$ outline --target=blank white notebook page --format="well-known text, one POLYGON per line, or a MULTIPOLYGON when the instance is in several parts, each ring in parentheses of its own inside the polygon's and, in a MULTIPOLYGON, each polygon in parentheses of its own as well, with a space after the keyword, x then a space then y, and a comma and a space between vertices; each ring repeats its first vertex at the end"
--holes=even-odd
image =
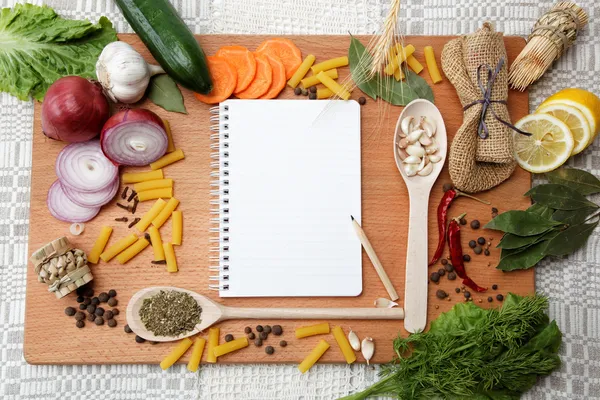
POLYGON ((354 101, 261 100, 230 100, 220 105, 221 133, 229 137, 220 141, 220 153, 229 166, 221 170, 221 189, 223 201, 221 219, 222 236, 229 239, 221 245, 220 296, 225 297, 356 296, 362 292, 362 248, 351 223, 351 215, 361 221, 361 195, 360 106, 354 101))

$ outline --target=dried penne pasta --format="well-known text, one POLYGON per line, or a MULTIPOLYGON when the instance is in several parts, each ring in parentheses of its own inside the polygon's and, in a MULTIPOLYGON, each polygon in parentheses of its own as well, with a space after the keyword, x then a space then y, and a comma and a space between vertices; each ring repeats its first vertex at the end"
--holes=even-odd
POLYGON ((151 208, 141 219, 136 225, 136 229, 141 232, 145 231, 154 219, 162 210, 166 206, 167 202, 159 198, 151 208))
POLYGON ((148 230, 150 235, 151 243, 154 253, 154 261, 160 261, 165 260, 165 255, 162 240, 160 234, 158 230, 155 226, 150 226, 148 230))
POLYGON ((325 340, 321 340, 317 345, 305 359, 299 364, 298 368, 302 374, 310 369, 322 356, 329 348, 331 346, 325 340))
POLYGON ((108 262, 113 258, 130 246, 138 240, 138 237, 133 233, 121 239, 116 243, 111 246, 102 253, 101 252, 100 257, 103 261, 108 262))
POLYGON ((100 234, 95 243, 87 258, 88 262, 96 264, 99 262, 100 255, 104 250, 108 241, 113 230, 111 226, 103 226, 101 230, 100 234))
POLYGON ((297 328, 295 331, 296 338, 302 338, 316 335, 321 334, 326 334, 330 332, 330 328, 329 323, 323 323, 314 325, 297 328))
POLYGON ((335 68, 346 66, 348 65, 349 61, 347 56, 339 57, 327 60, 312 66, 311 69, 315 75, 322 71, 326 71, 335 68))
POLYGON ((138 199, 140 202, 157 199, 162 198, 171 198, 173 195, 173 188, 162 188, 160 189, 147 190, 137 194, 138 199))
POLYGON ((150 243, 144 238, 139 238, 136 242, 116 256, 117 259, 120 264, 125 264, 134 257, 147 247, 150 243))
POLYGON ((183 338, 179 343, 162 361, 159 366, 164 370, 167 369, 177 362, 185 353, 193 343, 192 339, 187 338, 183 338))
POLYGON ((334 92, 327 88, 321 88, 317 90, 317 99, 326 99, 331 97, 334 96, 334 92))
POLYGON ((206 341, 204 338, 196 338, 194 345, 192 349, 192 354, 187 366, 187 369, 192 372, 197 372, 202 357, 203 351, 205 347, 206 341))
POLYGON ((297 69, 291 78, 287 81, 288 86, 293 87, 291 88, 296 88, 302 79, 304 78, 308 71, 315 61, 315 55, 309 54, 302 63, 297 69))
POLYGON ((420 74, 424 68, 422 64, 413 56, 415 55, 410 55, 406 60, 407 65, 417 74, 420 74))
POLYGON ((342 352, 347 363, 350 364, 356 361, 356 356, 345 334, 340 326, 335 326, 332 331, 335 339, 342 352))
POLYGON ((171 243, 164 243, 163 246, 165 256, 167 264, 167 272, 173 273, 178 271, 178 267, 177 265, 176 258, 173 246, 171 243))
POLYGON ((342 99, 347 100, 350 98, 350 92, 324 73, 323 70, 317 74, 317 78, 329 89, 342 99))
POLYGON ((172 216, 172 237, 171 241, 173 245, 181 245, 182 241, 183 216, 181 211, 173 211, 172 216))
POLYGON ((173 188, 173 179, 167 178, 165 179, 161 179, 142 182, 134 184, 133 189, 138 193, 148 190, 158 189, 165 188, 173 188))
POLYGON ((247 347, 249 344, 248 337, 241 337, 214 347, 213 351, 216 358, 237 350, 247 347))
POLYGON ((439 70, 435 57, 434 51, 432 46, 426 46, 424 49, 427 67, 432 81, 435 85, 436 84, 442 81, 442 77, 439 70))
POLYGON ((395 70, 405 61, 408 56, 412 55, 415 51, 415 47, 412 45, 408 45, 401 50, 397 52, 396 56, 391 57, 389 62, 386 66, 384 70, 385 74, 389 75, 393 75, 395 70))
MULTIPOLYGON (((304 88, 308 88, 310 87, 321 83, 316 76, 316 75, 301 79, 301 83, 304 88)), ((332 78, 333 79, 337 79, 338 77, 338 72, 336 68, 325 71, 324 71, 326 75, 332 78)))
POLYGON ((180 202, 176 198, 172 197, 167 203, 160 213, 153 219, 152 224, 154 226, 158 229, 165 223, 179 204, 180 202))
POLYGON ((396 81, 399 81, 405 79, 405 75, 403 71, 402 72, 402 67, 400 67, 394 71, 394 77, 396 81))
POLYGON ((123 173, 121 180, 123 184, 137 183, 152 180, 163 179, 163 173, 162 169, 157 169, 157 170, 145 172, 135 173, 123 173))
POLYGON ((172 133, 169 121, 165 119, 163 119, 163 123, 165 127, 165 131, 167 135, 168 140, 168 144, 166 152, 169 153, 173 152, 175 149, 172 133))
POLYGON ((218 346, 219 342, 220 330, 219 328, 210 328, 209 331, 208 345, 207 354, 207 362, 212 363, 217 363, 217 358, 214 353, 214 348, 218 346))
POLYGON ((181 149, 177 149, 172 152, 167 154, 158 160, 150 164, 150 169, 155 170, 162 168, 185 158, 183 151, 181 149))

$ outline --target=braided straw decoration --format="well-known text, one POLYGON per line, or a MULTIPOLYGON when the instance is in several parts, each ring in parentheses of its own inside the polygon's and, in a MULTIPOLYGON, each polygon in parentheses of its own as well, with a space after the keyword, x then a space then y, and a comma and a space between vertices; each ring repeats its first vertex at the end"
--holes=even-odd
POLYGON ((564 53, 575 41, 579 30, 583 28, 588 22, 588 16, 583 9, 572 2, 564 1, 558 3, 537 21, 528 39, 528 43, 511 66, 509 74, 509 83, 512 88, 523 91, 531 84, 536 81, 542 76, 555 60, 559 59, 564 53))
POLYGON ((38 276, 38 281, 49 285, 49 291, 54 292, 57 298, 61 298, 85 284, 91 281, 93 277, 87 263, 87 257, 84 251, 77 249, 73 249, 70 243, 66 237, 62 237, 47 244, 32 254, 30 261, 35 265, 35 271, 38 276))

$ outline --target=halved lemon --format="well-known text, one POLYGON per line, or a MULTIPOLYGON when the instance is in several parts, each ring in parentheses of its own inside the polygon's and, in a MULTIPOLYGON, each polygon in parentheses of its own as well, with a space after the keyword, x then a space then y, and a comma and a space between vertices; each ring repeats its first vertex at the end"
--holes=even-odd
POLYGON ((521 167, 526 170, 533 173, 542 173, 551 171, 562 165, 567 161, 571 154, 575 144, 573 137, 567 125, 557 118, 548 114, 539 113, 541 114, 531 114, 518 121, 515 126, 521 130, 531 133, 531 136, 523 135, 517 132, 513 132, 514 152, 515 158, 521 167))
POLYGON ((564 104, 556 103, 542 106, 535 111, 535 113, 543 113, 551 115, 557 118, 566 124, 571 132, 575 141, 575 145, 572 151, 572 155, 578 154, 586 148, 592 137, 591 130, 587 119, 584 114, 575 107, 564 104))
POLYGON ((577 108, 585 115, 588 120, 592 134, 589 143, 590 145, 600 130, 600 98, 593 93, 583 89, 577 88, 567 88, 556 93, 545 100, 540 107, 556 103, 569 105, 577 108))

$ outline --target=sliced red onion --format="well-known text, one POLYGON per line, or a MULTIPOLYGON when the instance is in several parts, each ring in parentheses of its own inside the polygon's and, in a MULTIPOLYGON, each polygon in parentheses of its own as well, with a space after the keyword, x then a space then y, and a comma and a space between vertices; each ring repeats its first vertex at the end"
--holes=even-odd
POLYGON ((74 223, 75 222, 87 222, 96 216, 100 210, 100 207, 82 207, 72 202, 66 195, 63 190, 61 183, 58 180, 53 183, 48 192, 47 201, 47 205, 50 212, 56 219, 66 222, 74 223))
POLYGON ((98 139, 86 142, 71 144, 65 147, 57 157, 55 171, 60 181, 63 186, 82 193, 98 192, 112 186, 118 177, 118 167, 113 164, 103 153, 98 139))
POLYGON ((102 206, 110 202, 116 194, 119 188, 120 181, 117 177, 112 184, 96 192, 79 192, 69 187, 63 186, 63 190, 68 198, 77 205, 84 207, 97 207, 102 206))
POLYGON ((157 160, 165 154, 168 146, 168 140, 162 120, 154 113, 149 110, 141 109, 124 110, 112 116, 106 123, 102 131, 101 140, 102 149, 107 157, 118 165, 137 166, 145 166, 157 160))

